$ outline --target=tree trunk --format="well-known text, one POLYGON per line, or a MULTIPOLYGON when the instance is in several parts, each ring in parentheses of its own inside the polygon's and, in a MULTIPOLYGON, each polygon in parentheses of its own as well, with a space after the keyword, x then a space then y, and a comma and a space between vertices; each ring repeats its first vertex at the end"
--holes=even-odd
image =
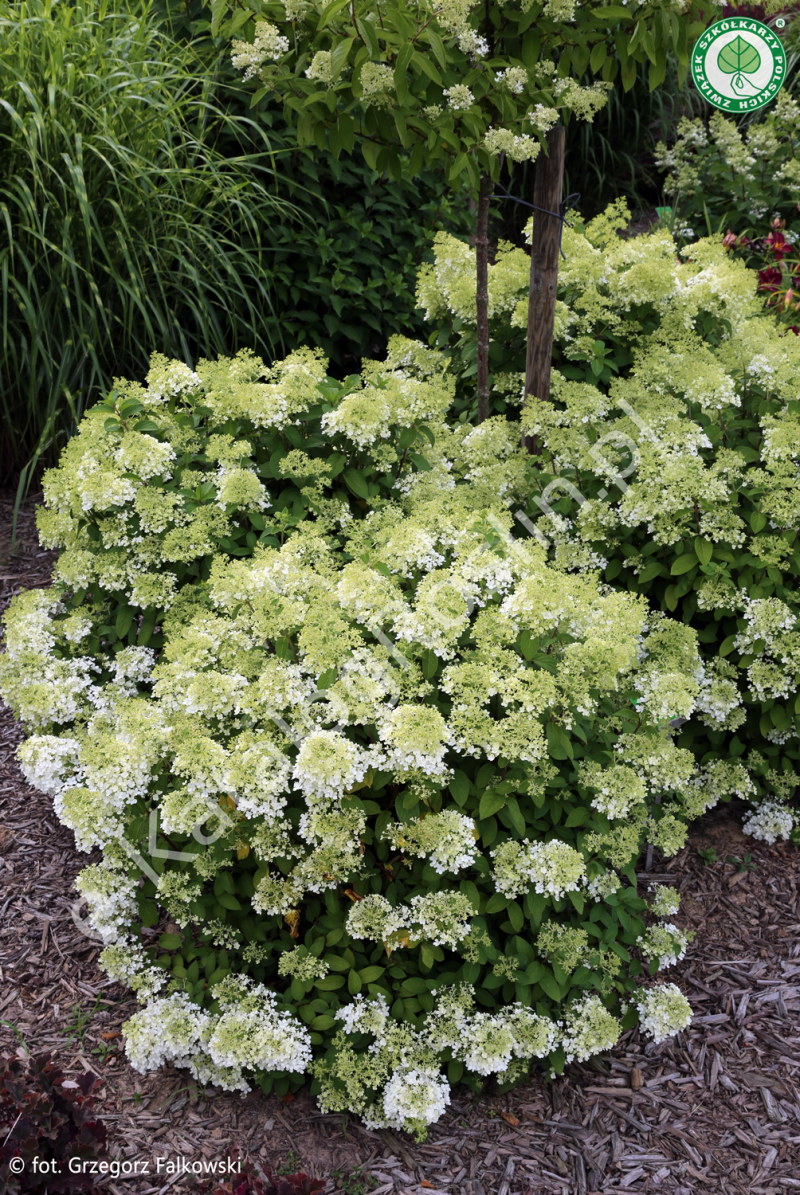
POLYGON ((490 203, 493 192, 493 184, 490 176, 483 176, 480 185, 478 204, 476 243, 476 256, 477 278, 476 290, 477 306, 477 397, 479 422, 483 422, 490 415, 489 367, 488 288, 488 227, 490 203))
MULTIPOLYGON (((525 399, 549 400, 550 380, 555 309, 557 290, 561 221, 543 211, 534 211, 527 337, 525 399)), ((536 162, 534 204, 548 212, 559 212, 562 199, 564 160, 564 126, 555 126, 547 135, 548 157, 541 153, 536 162)), ((524 435, 523 444, 532 453, 539 454, 538 437, 524 435)))

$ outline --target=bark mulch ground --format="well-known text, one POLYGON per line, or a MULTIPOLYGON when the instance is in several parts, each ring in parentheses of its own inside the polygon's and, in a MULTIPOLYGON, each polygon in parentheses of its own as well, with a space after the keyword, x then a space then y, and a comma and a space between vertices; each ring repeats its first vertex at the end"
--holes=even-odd
MULTIPOLYGON (((113 1195, 164 1195, 191 1191, 192 1183, 175 1166, 228 1155, 237 1149, 263 1167, 329 1176, 328 1195, 442 1192, 458 1195, 579 1195, 615 1191, 672 1195, 719 1191, 727 1195, 784 1195, 800 1188, 800 918, 798 911, 800 854, 795 847, 755 844, 741 833, 741 809, 726 805, 706 815, 684 851, 641 875, 640 882, 671 882, 684 894, 677 923, 698 933, 685 959, 668 972, 690 998, 697 1013, 689 1030, 658 1047, 643 1043, 636 1030, 626 1033, 610 1056, 576 1067, 551 1084, 541 1077, 505 1096, 454 1091, 451 1109, 422 1146, 397 1133, 367 1131, 351 1117, 321 1115, 306 1091, 286 1102, 257 1092, 245 1097, 200 1091, 184 1072, 168 1070, 144 1079, 131 1071, 121 1050, 120 1025, 137 1007, 123 988, 108 981, 97 965, 100 946, 82 933, 72 880, 92 857, 76 853, 71 834, 56 823, 48 800, 25 785, 13 756, 22 734, 7 709, 0 714, 0 1052, 52 1052, 71 1074, 90 1069, 104 1078, 100 1105, 115 1155, 139 1164, 139 1176, 104 1182, 113 1195), (706 863, 698 852, 715 851, 718 862, 706 863)), ((9 521, 0 501, 0 603, 22 587, 46 585, 53 556, 36 548, 30 507, 22 513, 22 556, 9 556, 9 521)))

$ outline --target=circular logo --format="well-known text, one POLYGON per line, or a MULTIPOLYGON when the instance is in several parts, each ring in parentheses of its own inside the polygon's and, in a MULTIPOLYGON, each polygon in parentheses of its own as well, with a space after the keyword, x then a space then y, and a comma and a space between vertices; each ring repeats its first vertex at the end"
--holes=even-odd
POLYGON ((733 17, 718 21, 707 28, 693 48, 691 60, 692 77, 701 95, 717 109, 738 113, 758 109, 772 102, 786 78, 786 56, 780 40, 769 27, 759 21, 743 17, 733 17))

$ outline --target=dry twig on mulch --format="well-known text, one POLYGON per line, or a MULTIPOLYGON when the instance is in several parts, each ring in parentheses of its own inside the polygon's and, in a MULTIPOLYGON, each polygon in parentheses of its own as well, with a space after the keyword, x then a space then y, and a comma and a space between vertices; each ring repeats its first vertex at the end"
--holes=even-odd
MULTIPOLYGON (((106 979, 96 964, 100 947, 83 934, 74 919, 74 875, 93 858, 75 852, 71 834, 57 824, 47 799, 24 785, 12 756, 22 733, 6 709, 0 719, 0 1034, 0 1049, 55 1052, 67 1070, 94 1069, 105 1079, 99 1106, 117 1156, 148 1165, 148 1174, 105 1184, 113 1195, 164 1195, 191 1190, 191 1183, 168 1172, 168 1160, 222 1157, 237 1147, 265 1167, 304 1168, 316 1175, 333 1175, 327 1189, 340 1195, 446 1192, 450 1195, 578 1195, 615 1191, 671 1195, 784 1195, 800 1188, 800 916, 798 912, 800 853, 793 847, 769 848, 746 839, 740 830, 741 810, 723 806, 706 815, 684 852, 639 877, 674 884, 684 895, 678 924, 698 931, 694 945, 669 975, 687 992, 697 1013, 689 1030, 659 1047, 644 1045, 636 1029, 626 1034, 609 1057, 574 1067, 552 1084, 541 1077, 505 1096, 454 1091, 451 1108, 423 1146, 390 1131, 369 1131, 349 1117, 321 1115, 307 1091, 286 1102, 254 1092, 246 1098, 198 1090, 185 1072, 168 1070, 143 1079, 130 1070, 121 1051, 120 1025, 137 1008, 129 993, 106 979), (714 847, 721 861, 708 867, 697 853, 714 847)), ((32 515, 24 510, 22 555, 9 560, 0 543, 0 597, 47 581, 52 557, 31 546, 32 515)))

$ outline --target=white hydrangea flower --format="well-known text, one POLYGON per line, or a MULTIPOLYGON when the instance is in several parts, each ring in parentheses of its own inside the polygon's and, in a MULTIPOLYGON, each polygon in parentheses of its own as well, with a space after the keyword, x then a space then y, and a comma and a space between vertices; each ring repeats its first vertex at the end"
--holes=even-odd
POLYGON ((122 927, 134 919, 138 909, 136 897, 138 886, 137 882, 104 862, 84 868, 75 879, 75 886, 87 902, 92 925, 101 934, 104 944, 108 945, 119 938, 122 927))
POLYGON ((513 161, 536 160, 541 148, 539 141, 528 134, 515 134, 509 129, 498 127, 487 130, 484 138, 483 147, 486 151, 495 156, 505 154, 513 161))
POLYGON ((305 74, 309 79, 317 80, 329 86, 333 80, 331 58, 331 51, 318 51, 314 56, 309 67, 306 69, 305 74))
POLYGON ((370 894, 355 903, 348 914, 347 925, 347 932, 353 939, 365 939, 375 941, 387 941, 395 934, 404 929, 406 924, 404 909, 394 909, 386 898, 379 894, 370 894))
POLYGON ((452 810, 437 813, 432 813, 407 823, 391 823, 384 829, 383 837, 389 840, 394 848, 416 856, 427 857, 431 867, 440 874, 453 873, 473 865, 477 852, 475 823, 473 819, 452 810))
POLYGON ((298 789, 310 795, 338 800, 365 776, 370 766, 370 758, 366 751, 350 741, 336 731, 320 730, 312 733, 303 740, 292 773, 298 789))
POLYGON ((633 1001, 639 1012, 642 1031, 657 1043, 687 1028, 691 1022, 693 1014, 691 1006, 687 998, 675 984, 669 983, 646 989, 640 989, 633 1001))
POLYGON ((461 893, 449 892, 433 892, 425 895, 419 895, 411 898, 408 915, 409 922, 420 930, 414 929, 414 936, 425 939, 435 946, 446 946, 453 948, 470 933, 470 917, 475 913, 468 897, 461 893))
POLYGON ((342 1021, 345 1032, 350 1033, 359 1032, 372 1034, 377 1038, 381 1038, 389 1016, 389 1009, 384 996, 380 994, 372 1000, 365 999, 362 993, 358 993, 350 1004, 341 1009, 335 1014, 335 1018, 342 1021))
POLYGON ((438 776, 447 774, 444 758, 450 742, 450 734, 446 722, 438 710, 429 706, 400 704, 386 716, 379 728, 380 737, 387 748, 386 766, 397 769, 400 773, 418 769, 428 775, 438 776))
POLYGON ((616 1044, 621 1032, 620 1023, 606 1010, 598 996, 588 995, 570 1005, 565 1016, 562 1044, 567 1062, 576 1061, 585 1061, 594 1055, 610 1049, 616 1044))
POLYGON ((389 103, 389 93, 394 87, 394 74, 392 68, 387 65, 371 61, 366 61, 361 69, 360 78, 363 99, 376 106, 383 106, 389 103))
POLYGON ((238 978, 225 987, 226 980, 215 986, 213 993, 220 1002, 222 1010, 205 1045, 208 1054, 217 1067, 252 1070, 305 1072, 310 1065, 312 1058, 309 1030, 287 1010, 278 1010, 276 994, 262 985, 238 978))
POLYGON ((23 775, 31 786, 52 797, 61 791, 69 780, 75 777, 80 758, 80 743, 74 738, 48 735, 32 735, 18 747, 16 754, 23 775))
POLYGON ((484 1076, 505 1072, 513 1055, 515 1042, 512 1030, 503 1017, 480 1012, 470 1019, 465 1039, 464 1063, 467 1069, 484 1076))
POLYGON ((99 960, 101 966, 111 979, 123 984, 135 993, 140 1002, 147 1002, 153 1000, 168 981, 168 974, 163 968, 151 965, 139 941, 123 938, 109 945, 101 952, 99 960))
POLYGON ((578 890, 583 885, 585 874, 585 863, 582 855, 572 847, 558 839, 545 843, 531 843, 526 839, 520 842, 510 839, 490 854, 495 860, 493 874, 496 890, 510 898, 521 895, 532 887, 534 891, 559 900, 566 892, 578 890))
POLYGON ((383 1110, 388 1126, 413 1131, 436 1122, 441 1118, 450 1102, 450 1085, 439 1071, 431 1067, 413 1067, 401 1066, 394 1073, 384 1089, 382 1099, 383 1110))
POLYGON ((191 1002, 184 993, 175 993, 169 997, 154 1001, 127 1021, 123 1026, 127 1056, 134 1070, 145 1075, 168 1062, 187 1066, 210 1024, 210 1017, 191 1002))
POLYGON ((680 894, 676 889, 660 884, 650 885, 650 889, 653 894, 650 909, 656 916, 665 917, 677 914, 680 907, 680 894))
POLYGON ((637 944, 648 959, 656 958, 658 962, 658 971, 668 968, 684 958, 689 942, 687 935, 672 923, 666 921, 663 925, 649 927, 645 934, 637 939, 637 944))
POLYGON ((474 104, 474 97, 469 87, 463 84, 455 84, 449 88, 444 90, 444 96, 447 97, 449 108, 455 112, 462 111, 467 111, 474 104))
POLYGON ((459 48, 463 53, 471 55, 474 58, 482 58, 488 55, 490 48, 488 40, 472 28, 466 28, 458 34, 457 39, 459 48))
POLYGON ((774 800, 766 800, 749 813, 743 822, 743 831, 758 840, 765 842, 769 845, 773 845, 776 841, 785 841, 789 839, 795 823, 794 815, 788 808, 774 800))
POLYGON ((622 886, 619 878, 614 871, 610 870, 600 874, 586 884, 586 890, 589 896, 596 902, 605 900, 607 896, 614 894, 622 886))
POLYGON ((505 88, 514 94, 521 94, 527 85, 528 81, 528 71, 523 67, 511 67, 495 73, 495 80, 500 86, 505 88))
POLYGON ((288 39, 282 35, 276 26, 264 21, 257 21, 255 27, 255 38, 252 44, 236 39, 232 41, 232 64, 235 70, 244 70, 243 80, 246 81, 256 76, 264 63, 271 60, 276 61, 289 52, 290 45, 288 39))

